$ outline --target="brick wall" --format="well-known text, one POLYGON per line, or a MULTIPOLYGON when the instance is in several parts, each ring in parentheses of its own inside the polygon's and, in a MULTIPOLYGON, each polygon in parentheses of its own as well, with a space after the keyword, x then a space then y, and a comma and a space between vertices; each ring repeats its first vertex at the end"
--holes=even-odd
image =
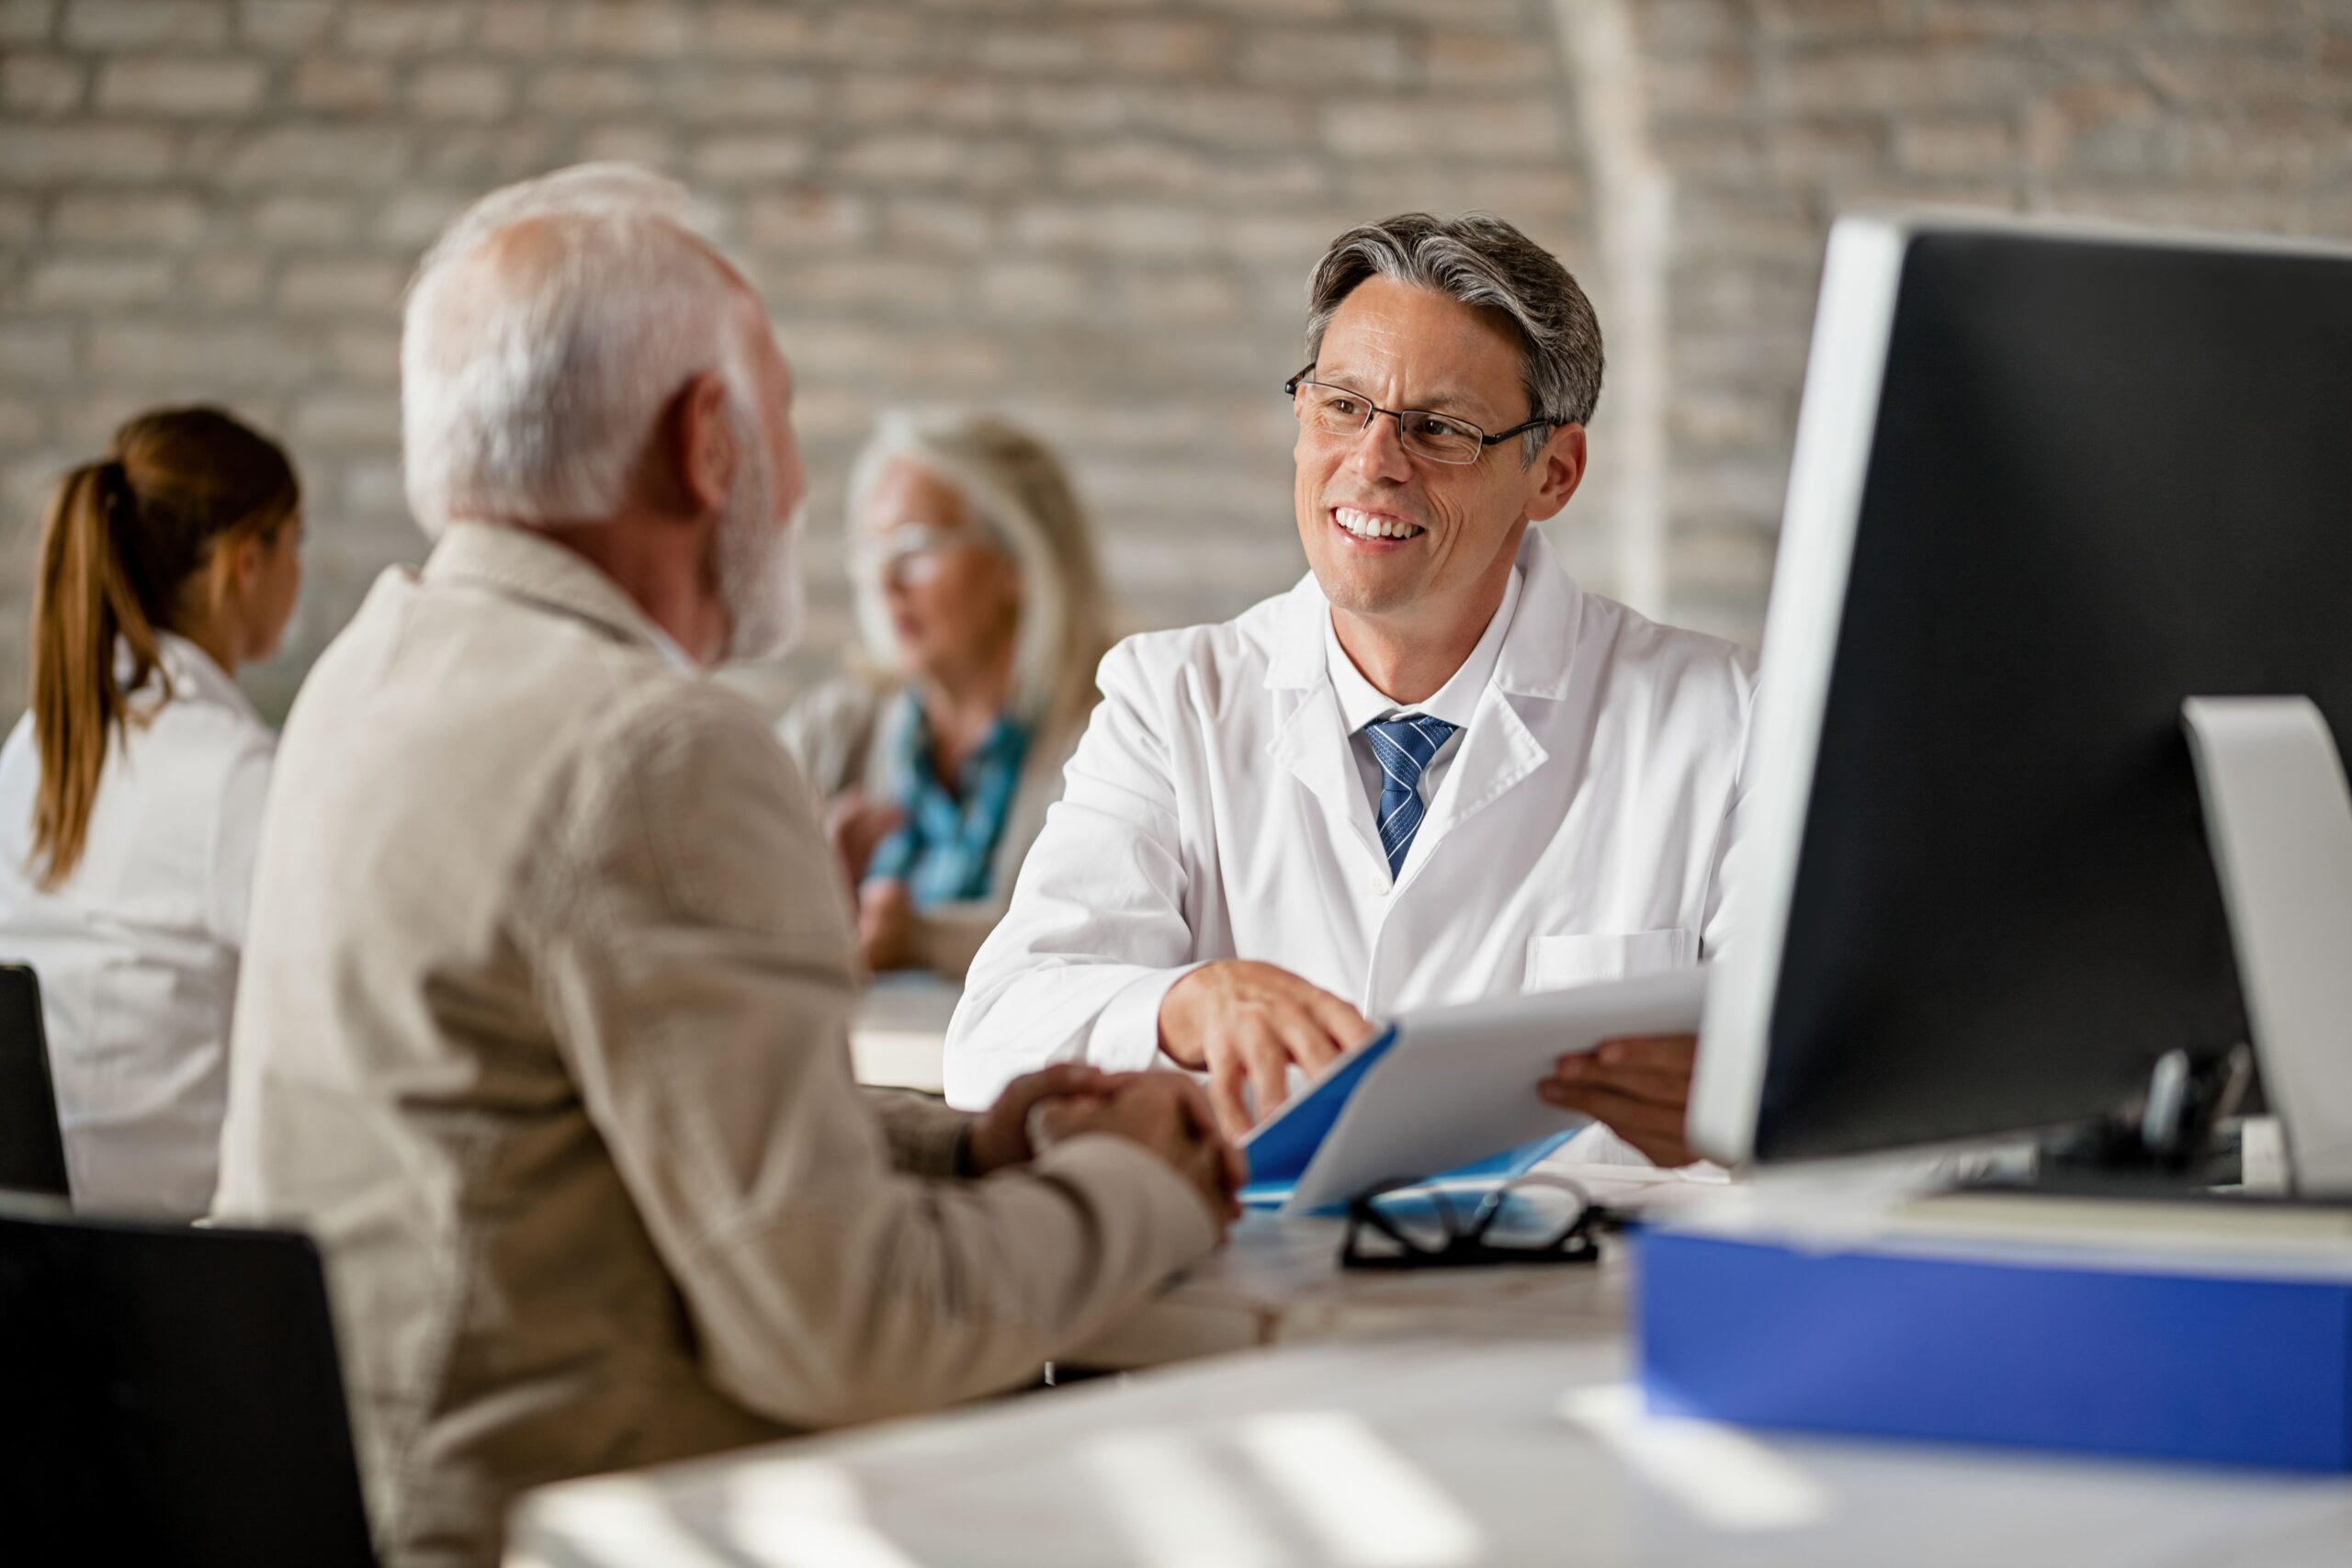
POLYGON ((398 493, 395 370, 398 292, 416 252, 454 208, 486 186, 584 157, 631 157, 681 175, 710 199, 759 276, 804 387, 797 417, 817 476, 812 659, 845 636, 836 545, 841 470, 876 409, 904 400, 996 403, 1058 441, 1102 525, 1113 577, 1136 625, 1224 615, 1296 574, 1281 378, 1295 367, 1303 277, 1326 239, 1350 222, 1409 207, 1498 209, 1560 251, 1593 291, 1612 344, 1590 489, 1553 532, 1581 577, 1702 625, 1752 637, 1759 622, 1823 228, 1838 205, 1907 197, 2339 234, 2352 231, 2352 0, 866 0, 827 6, 718 0, 0 0, 0 714, 18 705, 29 535, 47 479, 142 403, 201 396, 223 400, 289 440, 311 491, 310 587, 288 655, 247 682, 276 707, 381 566, 421 552, 398 493))
POLYGON ((1636 6, 1654 150, 1673 186, 1667 423, 1669 559, 1679 615, 1750 636, 1770 568, 1825 230, 1837 210, 1905 202, 2099 216, 2179 226, 2352 238, 2352 0, 1646 0, 1636 6))
MULTIPOLYGON (((801 383, 797 417, 815 473, 811 647, 846 636, 837 544, 841 473, 877 409, 902 400, 997 403, 1065 450, 1105 532, 1110 573, 1138 625, 1224 616, 1301 570, 1288 495, 1290 419, 1278 386, 1297 366, 1305 274, 1328 238, 1352 221, 1411 207, 1493 206, 1575 258, 1581 243, 1582 164, 1546 11, 1514 0, 1450 0, 1440 29, 1424 6, 1238 0, 1226 4, 698 4, 369 3, 366 0, 0 0, 0 471, 10 521, 29 527, 48 475, 98 445, 124 412, 154 400, 216 395, 288 437, 312 495, 308 593, 289 655, 248 682, 276 702, 383 565, 421 552, 398 493, 396 303, 413 257, 456 206, 492 185, 585 157, 631 157, 680 175, 713 203, 761 283, 801 383)), ((0 701, 16 707, 28 543, 8 549, 0 582, 0 701)))

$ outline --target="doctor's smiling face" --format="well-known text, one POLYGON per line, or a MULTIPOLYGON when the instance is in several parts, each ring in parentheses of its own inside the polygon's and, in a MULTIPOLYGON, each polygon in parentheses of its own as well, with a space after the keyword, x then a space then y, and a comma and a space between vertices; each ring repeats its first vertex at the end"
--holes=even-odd
MULTIPOLYGON (((1580 424, 1539 427, 1540 450, 1530 462, 1521 434, 1478 449, 1472 462, 1444 462, 1413 446, 1398 420, 1383 412, 1351 433, 1328 427, 1362 415, 1363 405, 1441 415, 1496 434, 1545 412, 1529 406, 1521 339, 1504 313, 1375 274, 1351 289, 1331 316, 1301 399, 1319 399, 1320 412, 1301 401, 1295 502, 1303 545, 1349 653, 1378 682, 1383 666, 1421 666, 1439 684, 1469 651, 1498 605, 1524 527, 1557 513, 1576 490, 1585 466, 1585 434, 1580 424)), ((1398 700, 1419 700, 1428 693, 1388 690, 1398 700)), ((1443 433, 1445 425, 1422 421, 1422 433, 1443 433)))

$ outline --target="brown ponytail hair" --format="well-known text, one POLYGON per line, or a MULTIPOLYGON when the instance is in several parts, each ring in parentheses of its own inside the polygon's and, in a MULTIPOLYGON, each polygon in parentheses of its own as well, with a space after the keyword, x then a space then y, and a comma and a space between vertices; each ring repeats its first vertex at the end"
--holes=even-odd
POLYGON ((33 609, 30 708, 41 771, 33 822, 33 856, 41 887, 54 889, 69 877, 82 855, 107 753, 126 725, 141 722, 173 694, 156 636, 195 609, 196 581, 219 544, 253 536, 268 542, 300 508, 300 482, 281 448, 218 409, 194 407, 141 413, 118 430, 107 458, 72 469, 57 484, 42 525, 33 609), (130 705, 153 679, 155 701, 142 710, 130 705), (130 656, 130 680, 117 677, 118 646, 130 656))

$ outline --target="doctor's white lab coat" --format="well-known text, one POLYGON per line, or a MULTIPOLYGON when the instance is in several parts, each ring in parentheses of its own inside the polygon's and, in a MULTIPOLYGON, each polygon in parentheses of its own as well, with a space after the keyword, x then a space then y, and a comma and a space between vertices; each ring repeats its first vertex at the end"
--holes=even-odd
POLYGON ((1533 527, 1518 553, 1523 585, 1488 684, 1440 781, 1401 872, 1392 880, 1325 658, 1329 605, 1312 577, 1228 623, 1129 637, 1100 667, 1103 699, 1067 770, 1064 792, 1023 866, 1007 915, 974 959, 946 1045, 945 1092, 956 1106, 985 1106, 1012 1077, 1054 1061, 1088 1060, 1114 1071, 1170 1065, 1158 1052, 1157 1012, 1167 988, 1199 964, 1236 956, 1277 964, 1349 1000, 1368 1017, 1692 964, 1718 943, 1755 679, 1751 656, 1724 640, 1660 626, 1575 585, 1533 527))

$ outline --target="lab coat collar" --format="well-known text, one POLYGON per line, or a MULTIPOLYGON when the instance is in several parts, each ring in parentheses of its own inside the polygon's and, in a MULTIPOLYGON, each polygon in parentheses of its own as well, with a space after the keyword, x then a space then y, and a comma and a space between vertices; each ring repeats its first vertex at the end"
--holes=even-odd
POLYGON ((1522 573, 1514 565, 1498 607, 1473 650, 1442 687, 1422 703, 1400 704, 1379 690, 1358 670, 1338 638, 1335 624, 1328 613, 1324 619, 1326 665, 1348 730, 1351 735, 1380 718, 1401 713, 1424 714, 1463 730, 1471 724, 1489 685, 1521 592, 1522 573))
MULTIPOLYGON (((1571 656, 1583 598, 1536 529, 1523 537, 1517 558, 1521 582, 1490 678, 1477 696, 1477 707, 1395 887, 1401 894, 1453 829, 1534 773, 1549 755, 1510 699, 1513 695, 1556 701, 1566 696, 1571 656)), ((1270 748, 1272 757, 1316 795, 1328 818, 1362 846, 1367 874, 1388 875, 1372 810, 1350 749, 1350 730, 1328 659, 1329 606, 1310 573, 1285 602, 1269 661, 1268 688, 1296 693, 1296 705, 1280 725, 1270 748)))
POLYGON ((671 637, 610 579, 582 557, 526 529, 513 526, 458 522, 450 525, 430 555, 421 574, 426 582, 469 581, 587 621, 621 641, 641 644, 690 669, 695 668, 671 637))
POLYGON ((1276 731, 1270 747, 1271 755, 1316 796, 1329 819, 1341 826, 1361 846, 1367 860, 1363 871, 1385 883, 1389 874, 1385 854, 1379 842, 1372 807, 1349 748, 1349 734, 1337 694, 1318 664, 1318 682, 1301 694, 1296 706, 1276 731))
MULTIPOLYGON (((1505 694, 1553 701, 1565 700, 1569 691, 1572 657, 1583 609, 1583 592, 1566 572, 1540 529, 1531 525, 1523 536, 1515 559, 1521 581, 1520 598, 1497 658, 1491 685, 1505 694)), ((1330 684, 1325 652, 1330 608, 1311 571, 1290 592, 1282 607, 1264 684, 1271 689, 1306 690, 1330 684)))

